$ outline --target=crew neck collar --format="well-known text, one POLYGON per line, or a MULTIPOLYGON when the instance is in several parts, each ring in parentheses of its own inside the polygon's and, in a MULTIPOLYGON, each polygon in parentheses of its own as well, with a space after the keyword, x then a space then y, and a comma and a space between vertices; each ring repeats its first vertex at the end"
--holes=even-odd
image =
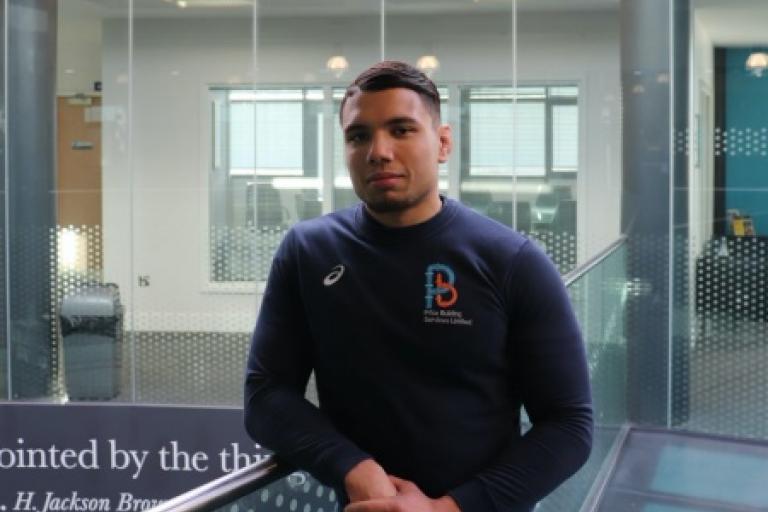
POLYGON ((371 239, 391 242, 408 241, 428 237, 442 229, 455 215, 458 203, 454 200, 441 195, 442 207, 436 214, 424 222, 404 227, 393 227, 387 226, 378 221, 370 214, 362 203, 358 205, 356 213, 356 223, 361 233, 371 239))

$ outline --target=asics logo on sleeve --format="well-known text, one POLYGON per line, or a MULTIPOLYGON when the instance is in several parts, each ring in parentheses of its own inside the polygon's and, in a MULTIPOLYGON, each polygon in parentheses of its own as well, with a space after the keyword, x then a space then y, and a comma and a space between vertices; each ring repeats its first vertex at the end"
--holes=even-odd
POLYGON ((343 265, 339 264, 333 268, 331 272, 323 279, 323 284, 328 287, 333 285, 340 280, 344 273, 345 269, 343 265))

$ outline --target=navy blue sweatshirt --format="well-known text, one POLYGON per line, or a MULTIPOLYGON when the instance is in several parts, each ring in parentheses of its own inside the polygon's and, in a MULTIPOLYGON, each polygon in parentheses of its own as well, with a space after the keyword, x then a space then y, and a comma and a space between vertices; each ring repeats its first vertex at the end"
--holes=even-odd
POLYGON ((582 465, 591 450, 592 410, 584 346, 562 280, 547 256, 527 238, 447 198, 439 214, 419 225, 390 229, 376 222, 361 205, 297 224, 286 236, 274 258, 248 358, 245 389, 245 423, 252 438, 330 486, 342 489, 345 474, 361 460, 372 457, 390 474, 413 481, 431 498, 450 494, 464 512, 527 511, 582 465), (303 399, 308 377, 315 369, 320 409, 303 399), (524 436, 520 428, 520 406, 524 406, 533 426, 524 436))

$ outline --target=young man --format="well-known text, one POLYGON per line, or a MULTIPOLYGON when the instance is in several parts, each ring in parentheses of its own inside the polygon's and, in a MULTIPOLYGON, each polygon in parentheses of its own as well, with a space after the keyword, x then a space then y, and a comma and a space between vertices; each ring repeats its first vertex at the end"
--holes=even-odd
POLYGON ((388 60, 364 71, 348 89, 340 108, 347 164, 360 205, 296 225, 287 235, 274 259, 248 359, 245 393, 245 421, 249 434, 258 442, 340 492, 349 512, 403 511, 412 512, 442 511, 463 512, 527 511, 584 463, 591 448, 592 412, 584 347, 561 278, 544 253, 522 236, 438 193, 438 166, 451 151, 451 130, 440 122, 439 97, 434 83, 410 65, 388 60), (315 370, 320 409, 303 398, 310 371, 315 370), (525 407, 533 427, 523 436, 520 431, 520 405, 525 407))

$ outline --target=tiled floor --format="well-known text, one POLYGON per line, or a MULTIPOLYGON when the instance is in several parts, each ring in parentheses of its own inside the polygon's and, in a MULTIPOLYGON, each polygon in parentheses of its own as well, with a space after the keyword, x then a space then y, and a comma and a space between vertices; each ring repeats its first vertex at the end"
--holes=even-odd
POLYGON ((592 452, 588 461, 577 473, 537 505, 536 512, 577 512, 581 509, 581 505, 587 497, 619 432, 619 428, 602 428, 598 427, 595 431, 592 452))
POLYGON ((678 432, 643 430, 631 430, 617 463, 616 468, 607 484, 605 493, 598 509, 599 512, 755 512, 768 510, 768 442, 738 440, 678 432))

